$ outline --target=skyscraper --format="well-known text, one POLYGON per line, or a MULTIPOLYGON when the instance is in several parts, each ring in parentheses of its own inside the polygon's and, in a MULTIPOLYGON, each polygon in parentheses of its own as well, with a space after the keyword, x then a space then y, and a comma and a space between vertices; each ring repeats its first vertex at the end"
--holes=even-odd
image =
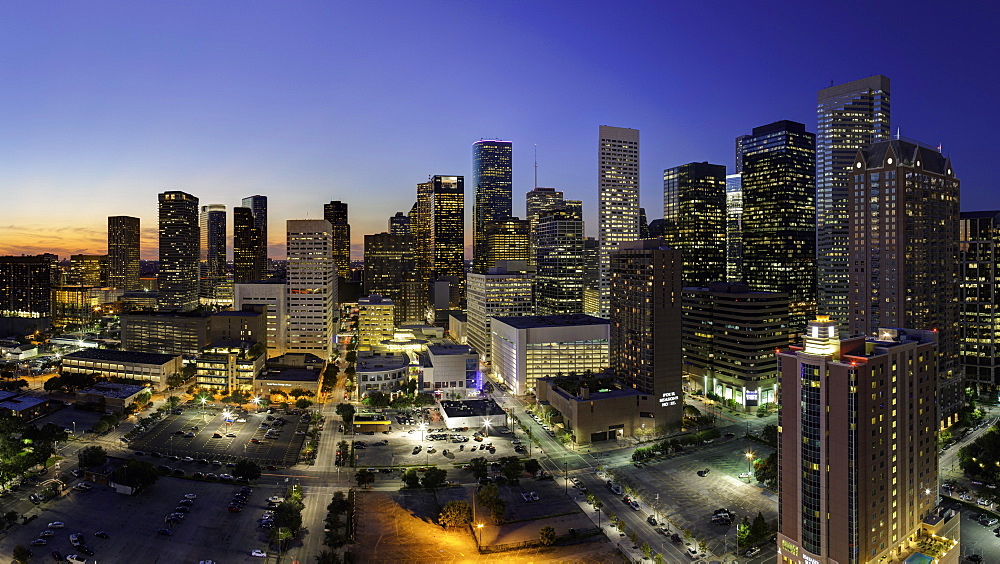
POLYGON ((127 216, 108 216, 108 285, 126 291, 135 291, 139 289, 139 232, 140 222, 139 218, 127 216))
POLYGON ((392 301, 394 306, 395 325, 422 319, 426 297, 422 301, 419 296, 415 299, 407 291, 408 283, 411 287, 416 279, 414 272, 414 242, 412 236, 387 233, 364 235, 364 293, 381 295, 392 301))
POLYGON ((743 144, 744 149, 742 181, 743 203, 743 255, 744 279, 753 290, 786 293, 789 297, 789 335, 793 339, 802 333, 807 322, 814 316, 816 307, 815 202, 815 135, 806 131, 803 124, 789 121, 781 121, 755 128, 743 144))
POLYGON ((1000 383, 1000 301, 995 290, 1000 274, 997 267, 1000 260, 1000 210, 961 212, 959 249, 960 261, 960 337, 959 341, 961 366, 968 386, 974 385, 982 389, 995 391, 1000 383))
POLYGON ((69 284, 80 285, 94 287, 102 287, 106 285, 108 277, 108 255, 87 255, 79 254, 77 255, 71 255, 70 260, 69 284))
POLYGON ((957 421, 957 413, 963 403, 961 374, 958 363, 959 317, 958 249, 960 212, 959 205, 959 181, 952 170, 950 159, 929 146, 899 139, 879 142, 857 152, 852 169, 850 199, 850 238, 849 257, 852 270, 850 281, 850 334, 871 335, 881 327, 916 327, 939 331, 939 389, 937 398, 942 424, 951 425, 957 421))
POLYGON ((200 266, 201 274, 200 297, 213 302, 221 298, 227 271, 227 253, 226 206, 221 204, 210 204, 201 206, 200 227, 200 266))
POLYGON ((738 173, 726 176, 726 273, 727 281, 738 282, 743 280, 742 249, 742 220, 743 210, 742 187, 742 174, 738 173))
POLYGON ((726 274, 726 172, 725 165, 716 165, 705 162, 695 162, 664 170, 663 176, 664 196, 663 210, 665 239, 668 245, 681 251, 684 263, 683 272, 683 285, 704 287, 714 282, 724 281, 726 274))
POLYGON ((779 421, 778 478, 779 504, 778 561, 788 563, 859 563, 930 561, 927 556, 909 560, 925 544, 936 543, 935 561, 957 563, 958 539, 947 537, 960 521, 957 512, 934 511, 938 490, 938 469, 935 397, 937 374, 935 359, 939 333, 905 329, 879 329, 874 337, 838 338, 837 322, 820 315, 806 329, 802 345, 779 352, 779 421))
POLYGON ((659 399, 656 411, 639 415, 650 418, 650 428, 673 429, 681 423, 683 406, 682 389, 682 294, 681 290, 682 260, 680 251, 667 248, 663 240, 649 239, 621 243, 618 249, 610 253, 611 266, 610 323, 610 355, 611 369, 628 386, 659 399))
POLYGON ((268 270, 268 234, 267 197, 259 195, 242 198, 242 207, 249 208, 252 212, 254 224, 257 230, 258 238, 258 248, 256 256, 257 265, 254 267, 255 271, 259 270, 262 274, 261 278, 265 277, 268 270))
POLYGON ((324 205, 324 219, 331 223, 333 238, 333 252, 338 271, 338 276, 349 279, 351 275, 350 236, 350 226, 348 222, 348 203, 339 201, 332 201, 324 205))
POLYGON ((503 261, 485 274, 473 273, 468 274, 468 325, 467 329, 468 343, 479 355, 480 360, 485 363, 491 363, 491 346, 492 342, 491 321, 493 317, 504 316, 519 316, 534 315, 533 286, 534 270, 527 267, 526 261, 503 261))
POLYGON ((816 152, 817 264, 818 288, 818 311, 842 322, 850 320, 848 292, 850 269, 848 259, 848 249, 850 168, 853 164, 857 151, 879 140, 888 140, 890 135, 890 120, 889 79, 881 74, 824 89, 818 92, 816 152))
POLYGON ((416 270, 426 289, 431 282, 444 278, 450 279, 451 292, 450 303, 455 308, 464 300, 465 273, 464 258, 464 177, 434 175, 425 183, 417 184, 417 201, 414 207, 415 221, 411 217, 411 225, 415 246, 416 270))
POLYGON ((529 264, 534 265, 534 261, 536 256, 534 236, 536 224, 540 213, 544 210, 562 206, 564 195, 562 191, 557 191, 553 188, 541 187, 537 187, 526 193, 526 218, 529 222, 529 230, 532 235, 531 246, 531 252, 529 260, 529 264))
POLYGON ((537 220, 533 236, 536 259, 535 293, 536 313, 540 315, 574 314, 584 312, 583 296, 585 273, 585 249, 584 222, 579 211, 555 208, 542 211, 537 220))
POLYGON ((388 233, 395 235, 410 235, 410 218, 402 212, 396 212, 396 215, 390 217, 388 223, 388 233))
POLYGON ((169 191, 159 194, 159 269, 157 277, 158 295, 158 309, 162 311, 189 311, 195 309, 199 302, 199 246, 200 248, 198 198, 180 191, 169 191))
POLYGON ((475 187, 473 213, 473 272, 482 273, 492 267, 487 256, 487 230, 492 223, 512 217, 512 145, 511 141, 491 140, 481 140, 473 143, 473 175, 472 180, 475 187))
POLYGON ((529 262, 530 244, 530 236, 529 221, 513 217, 493 222, 486 227, 485 238, 480 258, 488 266, 487 271, 495 265, 497 261, 522 261, 529 262))
POLYGON ((48 253, 34 256, 0 256, 0 315, 12 317, 49 317, 52 311, 52 289, 58 282, 57 256, 48 253))
POLYGON ((327 220, 287 220, 287 227, 287 348, 288 352, 310 353, 325 359, 329 358, 334 336, 334 321, 337 305, 337 268, 333 257, 332 228, 327 220))
POLYGON ((639 239, 639 130, 607 126, 599 126, 599 171, 598 186, 600 263, 600 317, 609 317, 610 299, 610 254, 617 249, 620 243, 639 239))
POLYGON ((235 207, 233 211, 233 246, 234 284, 243 284, 260 281, 265 278, 265 264, 260 259, 260 251, 262 247, 261 234, 258 228, 251 208, 245 207, 235 207))

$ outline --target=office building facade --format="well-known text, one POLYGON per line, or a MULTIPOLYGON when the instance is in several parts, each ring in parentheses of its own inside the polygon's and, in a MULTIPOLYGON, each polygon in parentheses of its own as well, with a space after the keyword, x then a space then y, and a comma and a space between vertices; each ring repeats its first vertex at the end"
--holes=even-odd
POLYGON ((743 280, 742 249, 742 216, 743 212, 742 193, 742 175, 738 174, 726 175, 726 280, 730 282, 738 282, 743 280))
POLYGON ((491 250, 497 246, 490 243, 488 230, 492 224, 512 217, 512 145, 511 141, 493 140, 481 140, 472 144, 473 156, 473 169, 472 180, 474 188, 473 221, 473 272, 482 273, 492 267, 491 250))
POLYGON ((388 221, 388 233, 395 235, 411 235, 410 226, 410 218, 402 212, 396 212, 396 215, 390 217, 388 221))
POLYGON ((159 269, 157 275, 158 299, 158 310, 169 311, 183 312, 195 309, 199 303, 199 257, 200 239, 198 198, 180 191, 170 191, 159 194, 159 269))
POLYGON ((9 317, 49 317, 52 310, 51 297, 52 288, 58 283, 59 277, 56 255, 42 254, 34 256, 0 256, 0 316, 9 317))
POLYGON ((417 263, 416 270, 424 281, 425 287, 429 288, 430 283, 442 279, 448 279, 450 291, 449 303, 456 308, 464 299, 465 276, 464 251, 464 177, 434 175, 428 182, 418 185, 417 218, 414 236, 417 263))
POLYGON ((395 324, 400 325, 406 322, 412 322, 423 318, 426 301, 426 286, 421 284, 415 272, 414 249, 414 241, 412 236, 387 233, 364 235, 364 259, 363 284, 365 294, 377 294, 393 301, 394 307, 395 324))
POLYGON ((358 346, 363 349, 372 350, 382 346, 382 342, 393 338, 395 325, 394 316, 394 304, 392 300, 376 294, 358 299, 358 346))
POLYGON ((664 170, 663 176, 663 212, 665 240, 671 247, 680 250, 684 262, 682 283, 686 286, 706 286, 711 283, 726 280, 726 169, 724 165, 716 165, 705 162, 695 162, 664 170))
POLYGON ((201 206, 200 224, 200 235, 201 239, 200 248, 200 298, 209 304, 215 304, 232 297, 225 295, 227 274, 227 235, 226 206, 221 204, 211 204, 201 206))
POLYGON ((103 287, 107 286, 108 278, 108 255, 86 255, 78 254, 70 256, 70 269, 68 277, 68 284, 96 287, 103 287))
POLYGON ((562 208, 551 208, 540 212, 533 234, 536 270, 535 287, 536 314, 543 315, 584 313, 585 251, 584 221, 578 212, 562 208))
POLYGON ((139 290, 139 261, 140 243, 139 236, 140 222, 139 218, 127 216, 108 216, 108 285, 126 291, 134 291, 139 290))
POLYGON ((919 327, 939 331, 939 405, 942 425, 948 426, 957 421, 957 413, 964 401, 959 356, 959 304, 958 253, 960 213, 959 202, 960 184, 953 171, 950 159, 931 147, 910 141, 897 139, 879 142, 857 152, 851 175, 849 256, 852 267, 850 282, 850 334, 873 335, 879 327, 919 327))
POLYGON ((265 263, 260 260, 261 234, 256 222, 251 208, 243 207, 236 207, 233 211, 233 284, 244 284, 263 280, 265 276, 265 263))
POLYGON ((333 255, 332 226, 325 220, 287 220, 287 300, 288 318, 286 326, 286 348, 288 352, 312 354, 322 359, 329 359, 335 333, 334 324, 338 304, 337 291, 337 268, 333 255))
POLYGON ((817 95, 816 182, 818 311, 842 322, 850 318, 848 293, 851 270, 849 260, 849 208, 848 203, 852 171, 857 151, 879 140, 888 140, 890 136, 890 81, 886 76, 876 75, 870 77, 822 89, 817 95))
POLYGON ((234 310, 241 311, 248 308, 263 311, 265 316, 267 352, 268 357, 276 357, 284 355, 286 351, 288 310, 287 305, 288 294, 286 285, 283 280, 270 280, 265 282, 238 284, 234 284, 234 310))
POLYGON ((780 121, 753 129, 752 135, 742 140, 743 154, 742 191, 743 197, 743 277, 753 290, 786 293, 789 297, 789 324, 790 338, 798 336, 815 313, 816 297, 815 135, 806 131, 803 124, 789 121, 780 121))
POLYGON ((334 260, 337 266, 338 276, 349 279, 351 275, 350 238, 350 227, 348 219, 348 203, 339 201, 332 201, 324 205, 324 217, 331 225, 332 231, 334 260))
POLYGON ((261 272, 260 276, 254 280, 262 279, 267 275, 268 269, 268 228, 267 197, 259 195, 242 198, 242 207, 250 210, 253 218, 253 224, 256 229, 257 247, 253 272, 261 272))
POLYGON ((600 316, 608 318, 610 310, 610 291, 611 283, 610 256, 620 243, 639 239, 639 130, 607 126, 600 126, 599 133, 598 209, 599 233, 599 263, 600 275, 599 284, 600 316))
POLYGON ((479 272, 487 272, 496 265, 497 261, 530 261, 530 232, 529 221, 514 217, 495 221, 486 226, 484 239, 479 257, 485 267, 479 272))
POLYGON ((960 363, 967 386, 973 386, 984 392, 995 392, 1000 381, 1000 304, 995 291, 998 280, 997 262, 1000 257, 1000 211, 961 212, 960 226, 959 255, 960 259, 959 330, 960 363))
POLYGON ((480 360, 487 365, 491 362, 492 335, 491 330, 492 317, 506 317, 534 315, 533 285, 534 279, 534 269, 527 266, 527 261, 502 261, 485 274, 473 273, 468 274, 467 307, 467 342, 479 355, 480 360))

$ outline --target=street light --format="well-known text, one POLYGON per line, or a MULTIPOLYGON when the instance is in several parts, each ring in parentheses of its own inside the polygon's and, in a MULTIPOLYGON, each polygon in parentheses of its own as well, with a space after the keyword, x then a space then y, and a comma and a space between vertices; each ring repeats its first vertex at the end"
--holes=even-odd
MULTIPOLYGON (((751 474, 752 470, 751 469, 752 462, 754 454, 753 452, 748 450, 747 452, 746 450, 745 457, 747 458, 748 464, 748 474, 751 474)), ((751 476, 748 475, 748 484, 751 480, 751 476)))
POLYGON ((478 533, 478 537, 477 548, 481 548, 481 535, 482 529, 484 525, 483 523, 479 523, 476 525, 478 533))

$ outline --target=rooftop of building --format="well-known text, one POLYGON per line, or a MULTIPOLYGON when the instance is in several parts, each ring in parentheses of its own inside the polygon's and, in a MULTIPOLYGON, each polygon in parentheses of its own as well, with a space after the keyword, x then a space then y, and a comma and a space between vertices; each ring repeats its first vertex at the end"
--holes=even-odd
POLYGON ((0 402, 5 401, 18 395, 18 393, 6 391, 0 391, 0 402))
POLYGON ((177 355, 106 349, 84 349, 63 356, 63 360, 67 359, 131 363, 138 364, 161 365, 169 362, 177 358, 177 355))
POLYGON ((99 382, 93 386, 85 389, 79 390, 78 394, 100 395, 109 398, 124 399, 145 390, 147 386, 110 382, 99 382))
POLYGON ((449 314, 449 317, 454 319, 458 322, 467 323, 468 317, 466 313, 460 312, 453 312, 449 314))
POLYGON ((318 367, 290 367, 286 368, 272 368, 267 370, 255 379, 261 381, 283 381, 306 382, 313 382, 318 381, 320 374, 318 367))
POLYGON ((19 411, 31 408, 49 401, 45 398, 32 396, 17 396, 19 397, 10 398, 0 401, 0 408, 15 411, 19 411))
POLYGON ((938 174, 950 174, 950 159, 941 154, 938 150, 914 140, 894 139, 886 141, 880 141, 860 150, 868 168, 882 168, 891 149, 899 160, 899 165, 908 166, 914 166, 919 160, 921 169, 938 174))
POLYGON ((360 373, 369 372, 378 372, 403 368, 409 365, 409 357, 401 353, 367 351, 359 351, 356 360, 356 371, 360 373))
POLYGON ((230 317, 254 317, 264 315, 259 312, 251 311, 238 311, 228 310, 214 313, 213 316, 230 317))
POLYGON ((447 417, 482 417, 494 415, 502 415, 506 413, 493 399, 474 399, 472 400, 453 401, 449 400, 441 401, 441 407, 447 417))
POLYGON ((492 318, 495 320, 517 329, 525 329, 551 327, 588 326, 589 325, 609 325, 609 320, 593 316, 582 314, 563 314, 559 315, 529 316, 515 316, 511 317, 503 316, 492 318))
POLYGON ((473 354, 474 350, 469 345, 453 344, 433 344, 427 346, 428 352, 435 356, 473 354))
POLYGON ((368 296, 359 298, 357 303, 359 307, 364 306, 380 305, 381 306, 389 306, 394 305, 392 300, 377 294, 372 294, 368 296))
POLYGON ((308 366, 317 366, 321 365, 325 362, 322 358, 310 353, 288 353, 277 357, 269 358, 267 361, 268 366, 280 367, 281 366, 299 367, 308 366))
POLYGON ((622 388, 613 376, 605 374, 596 374, 594 375, 577 375, 550 377, 536 379, 547 382, 551 385, 554 392, 567 399, 577 401, 583 401, 608 399, 638 395, 643 393, 631 388, 622 388))

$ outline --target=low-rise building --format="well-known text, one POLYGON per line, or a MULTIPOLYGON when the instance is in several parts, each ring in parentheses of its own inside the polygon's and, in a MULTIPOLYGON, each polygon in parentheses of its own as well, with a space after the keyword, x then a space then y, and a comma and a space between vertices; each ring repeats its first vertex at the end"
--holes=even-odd
MULTIPOLYGON (((8 414, 23 420, 32 420, 42 416, 53 410, 53 403, 47 398, 28 395, 24 395, 10 394, 12 395, 0 401, 0 413, 8 414)), ((57 401, 56 404, 62 404, 57 401)))
POLYGON ((609 320, 582 314, 508 317, 495 317, 491 325, 492 337, 492 372, 494 380, 519 396, 534 392, 536 378, 553 375, 604 371, 609 365, 609 320))
POLYGON ((77 406, 95 409, 99 411, 123 413, 126 407, 135 401, 138 395, 150 389, 146 386, 125 384, 110 382, 99 382, 92 387, 76 391, 76 402, 77 406))
POLYGON ((227 393, 252 391, 254 382, 264 368, 266 357, 264 345, 250 341, 230 340, 222 340, 214 343, 205 349, 196 359, 196 382, 201 387, 211 388, 227 393))
POLYGON ((405 385, 409 378, 411 364, 409 355, 403 353, 362 351, 358 351, 356 362, 356 379, 359 396, 362 397, 373 391, 388 393, 405 385))
POLYGON ((160 392, 167 387, 167 380, 171 375, 182 372, 182 356, 178 354, 168 354, 148 353, 124 350, 96 349, 85 349, 62 356, 61 369, 62 374, 72 373, 95 374, 101 378, 142 384, 160 392))
POLYGON ((165 312, 150 313, 124 314, 121 319, 122 348, 126 350, 164 354, 197 355, 205 347, 211 343, 210 330, 210 314, 206 312, 173 313, 165 312))
POLYGON ((492 399, 468 399, 459 401, 451 401, 445 400, 440 403, 442 413, 445 424, 449 429, 466 428, 481 430, 496 429, 507 426, 508 413, 492 399))
POLYGON ((479 358, 477 353, 468 345, 448 344, 436 344, 427 346, 427 353, 423 360, 420 390, 424 392, 431 392, 440 397, 448 399, 459 399, 470 395, 477 394, 481 386, 478 369, 479 358))
POLYGON ((289 391, 296 388, 312 392, 317 397, 320 393, 323 375, 326 365, 326 360, 310 353, 287 353, 281 356, 270 359, 266 362, 264 369, 254 382, 254 393, 261 397, 268 397, 274 394, 279 394, 287 396, 289 391))
POLYGON ((560 424, 576 443, 583 444, 636 436, 644 427, 652 431, 654 420, 641 414, 652 412, 657 406, 659 398, 632 388, 623 388, 611 382, 588 385, 588 380, 601 381, 601 377, 591 378, 558 377, 554 378, 537 378, 536 383, 536 397, 539 404, 552 407, 559 413, 560 424), (589 385, 594 385, 597 389, 591 390, 589 385))
POLYGON ((451 339, 458 344, 468 344, 467 341, 468 317, 466 313, 458 312, 452 312, 449 316, 448 332, 451 339))

